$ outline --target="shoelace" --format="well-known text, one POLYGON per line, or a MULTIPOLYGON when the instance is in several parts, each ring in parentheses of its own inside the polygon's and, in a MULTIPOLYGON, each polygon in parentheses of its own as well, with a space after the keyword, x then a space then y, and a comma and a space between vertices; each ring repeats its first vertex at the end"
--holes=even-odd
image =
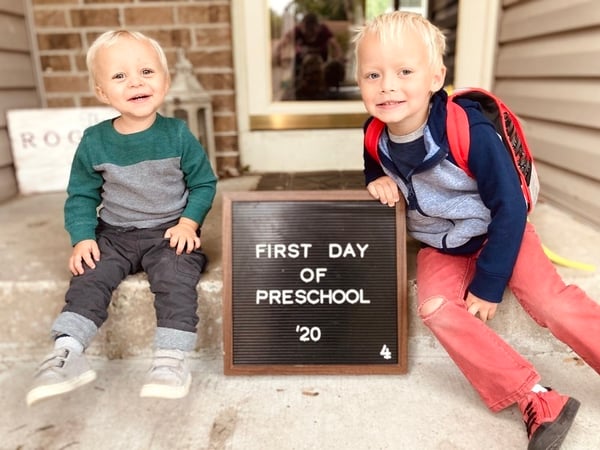
POLYGON ((527 418, 527 419, 523 421, 525 422, 527 431, 528 437, 531 437, 531 430, 537 419, 537 413, 534 408, 533 406, 533 402, 529 402, 525 410, 524 414, 527 418))

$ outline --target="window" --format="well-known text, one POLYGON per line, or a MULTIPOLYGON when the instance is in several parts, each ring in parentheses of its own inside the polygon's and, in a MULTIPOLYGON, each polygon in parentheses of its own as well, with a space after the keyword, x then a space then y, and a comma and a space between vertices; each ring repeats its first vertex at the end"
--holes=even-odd
MULTIPOLYGON (((393 9, 398 0, 242 0, 233 2, 235 27, 242 37, 235 42, 236 54, 236 85, 239 101, 240 131, 311 129, 339 129, 360 127, 364 122, 366 115, 354 78, 354 51, 351 41, 354 27, 372 16, 393 9), (287 42, 281 42, 285 35, 303 20, 311 12, 316 14, 318 22, 328 25, 341 51, 328 47, 326 55, 319 54, 320 59, 309 57, 305 69, 295 65, 294 47, 287 42), (305 76, 311 69, 320 82, 308 89, 297 91, 302 69, 305 76), (325 79, 325 68, 329 72, 325 79)), ((407 6, 408 9, 425 13, 425 7, 416 8, 407 6)), ((400 8, 405 9, 403 0, 400 8)), ((418 0, 419 4, 427 2, 418 0)))
POLYGON ((271 100, 275 102, 282 101, 306 101, 325 100, 329 101, 360 100, 360 94, 354 78, 354 49, 351 41, 354 28, 368 18, 399 7, 423 13, 422 0, 399 1, 385 0, 269 0, 271 61, 271 100))

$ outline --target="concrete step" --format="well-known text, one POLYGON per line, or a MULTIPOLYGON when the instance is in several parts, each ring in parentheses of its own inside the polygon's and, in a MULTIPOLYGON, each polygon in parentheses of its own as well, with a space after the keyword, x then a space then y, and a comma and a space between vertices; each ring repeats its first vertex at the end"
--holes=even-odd
MULTIPOLYGON (((448 357, 409 356, 409 374, 400 376, 251 376, 227 377, 222 374, 222 359, 199 354, 191 360, 193 379, 189 396, 179 401, 140 398, 138 394, 150 360, 142 357, 113 360, 91 356, 90 363, 99 376, 93 383, 74 392, 27 407, 24 399, 37 363, 24 361, 0 361, 0 402, 5 413, 0 423, 1 449, 135 450, 223 450, 227 449, 264 450, 471 450, 479 449, 496 450, 526 449, 527 444, 525 428, 517 407, 510 407, 496 414, 489 412, 448 357)), ((563 445, 562 450, 590 450, 600 448, 600 435, 597 431, 600 415, 600 378, 590 367, 567 361, 555 354, 537 354, 531 360, 545 376, 544 381, 583 402, 578 415, 563 445)))
MULTIPOLYGON (((0 353, 8 358, 37 357, 48 350, 50 345, 48 333, 52 322, 62 307, 70 276, 66 266, 70 250, 67 235, 63 228, 62 211, 65 193, 53 193, 18 198, 0 206, 0 220, 3 230, 0 240, 0 315, 5 318, 5 326, 0 328, 0 353)), ((155 324, 153 301, 145 274, 127 277, 114 294, 108 321, 103 326, 88 353, 113 359, 150 354, 155 324)), ((222 353, 222 309, 221 224, 222 192, 227 191, 245 191, 254 189, 260 177, 249 176, 220 181, 218 196, 203 228, 202 243, 210 261, 207 271, 198 286, 200 315, 198 350, 218 354, 222 353)), ((542 202, 531 217, 547 246, 559 254, 600 266, 600 234, 597 229, 542 202)), ((510 343, 524 354, 543 352, 568 352, 567 348, 534 323, 522 310, 512 295, 507 293, 495 319, 489 323, 510 343)), ((409 312, 409 355, 440 355, 443 351, 417 317, 415 306, 414 258, 418 247, 414 241, 408 241, 409 312)), ((599 271, 592 273, 559 266, 559 271, 568 282, 578 284, 594 298, 600 299, 599 271)))

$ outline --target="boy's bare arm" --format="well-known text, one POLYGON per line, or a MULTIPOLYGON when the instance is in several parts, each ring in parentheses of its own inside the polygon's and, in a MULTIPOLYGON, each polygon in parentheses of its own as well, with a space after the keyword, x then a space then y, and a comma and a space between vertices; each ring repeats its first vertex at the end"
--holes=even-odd
POLYGON ((367 186, 368 191, 372 197, 378 200, 383 204, 393 207, 400 199, 400 197, 397 184, 388 176, 382 176, 369 183, 367 186))
POLYGON ((178 224, 166 230, 164 237, 170 240, 170 246, 176 248, 176 252, 178 255, 182 254, 184 250, 189 254, 194 250, 200 248, 201 244, 200 238, 197 234, 199 224, 193 220, 183 217, 181 217, 178 224))

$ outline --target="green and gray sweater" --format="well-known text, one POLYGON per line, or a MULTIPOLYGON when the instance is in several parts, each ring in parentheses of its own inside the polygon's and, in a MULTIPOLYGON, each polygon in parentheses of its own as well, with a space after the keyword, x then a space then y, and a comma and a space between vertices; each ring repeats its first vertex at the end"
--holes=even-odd
POLYGON ((128 135, 119 134, 112 125, 113 119, 104 121, 86 129, 74 156, 67 190, 68 196, 64 207, 65 227, 70 235, 72 245, 86 239, 94 239, 99 216, 106 223, 120 227, 150 228, 185 217, 202 224, 212 205, 216 190, 216 178, 203 148, 182 120, 157 115, 155 122, 149 129, 128 135))

